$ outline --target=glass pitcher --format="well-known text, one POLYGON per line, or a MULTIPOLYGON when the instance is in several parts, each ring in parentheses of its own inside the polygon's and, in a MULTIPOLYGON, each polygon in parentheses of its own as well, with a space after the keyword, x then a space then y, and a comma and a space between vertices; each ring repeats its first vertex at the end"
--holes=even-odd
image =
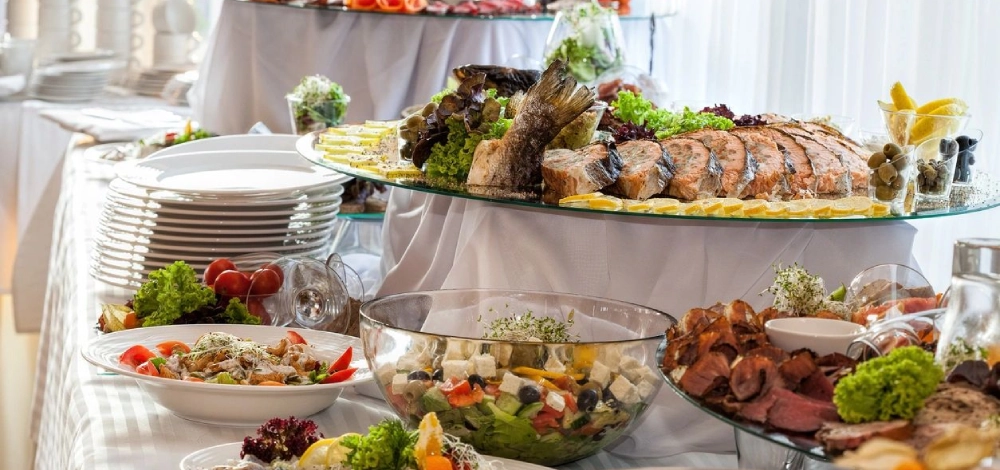
POLYGON ((936 353, 936 360, 949 371, 964 360, 985 360, 992 365, 1000 360, 1000 239, 962 239, 955 243, 953 259, 953 277, 940 339, 936 353))

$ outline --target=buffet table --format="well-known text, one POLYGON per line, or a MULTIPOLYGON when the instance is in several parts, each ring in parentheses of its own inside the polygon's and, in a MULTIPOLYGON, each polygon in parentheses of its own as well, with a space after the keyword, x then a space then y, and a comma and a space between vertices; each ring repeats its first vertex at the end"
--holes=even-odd
MULTIPOLYGON (((129 294, 124 290, 100 284, 88 275, 91 240, 95 235, 106 186, 104 165, 84 160, 79 150, 69 154, 65 162, 62 189, 56 214, 50 280, 42 326, 31 436, 37 445, 36 468, 45 470, 131 468, 173 470, 186 454, 206 447, 240 440, 254 429, 208 426, 180 419, 159 407, 140 390, 133 379, 105 374, 83 360, 80 350, 96 333, 94 327, 101 303, 125 300, 129 294)), ((333 407, 313 417, 327 435, 363 430, 391 413, 381 400, 346 391, 333 407)), ((580 469, 656 467, 668 466, 735 467, 734 455, 688 453, 661 460, 629 459, 602 454, 566 467, 580 469)))
MULTIPOLYGON (((377 14, 314 9, 226 0, 211 38, 199 72, 201 77, 188 96, 197 119, 210 130, 222 134, 242 133, 259 120, 275 132, 292 131, 285 96, 306 75, 321 74, 342 85, 351 98, 346 122, 358 122, 368 119, 396 119, 403 108, 421 102, 442 89, 452 67, 473 63, 526 67, 530 64, 511 60, 515 56, 541 59, 552 17, 516 19, 491 19, 377 14)), ((635 17, 621 20, 629 63, 649 72, 650 44, 661 44, 652 60, 654 76, 666 76, 664 18, 635 17)))
MULTIPOLYGON (((384 223, 383 268, 387 273, 379 294, 455 288, 504 288, 564 292, 610 298, 660 309, 680 318, 689 309, 742 298, 761 309, 772 299, 757 296, 773 283, 773 265, 797 263, 825 279, 831 290, 841 283, 849 283, 858 272, 876 264, 895 263, 917 266, 911 254, 916 228, 903 221, 862 221, 829 223, 677 220, 583 213, 496 204, 394 189, 384 223)), ((611 452, 623 455, 657 458, 687 451, 734 452, 733 428, 703 413, 664 387, 636 431, 611 452)))

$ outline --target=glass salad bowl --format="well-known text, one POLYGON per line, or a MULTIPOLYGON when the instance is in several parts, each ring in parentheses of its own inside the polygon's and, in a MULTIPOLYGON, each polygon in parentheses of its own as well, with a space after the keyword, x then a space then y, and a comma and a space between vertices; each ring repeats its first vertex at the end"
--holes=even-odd
POLYGON ((583 2, 571 9, 558 12, 548 35, 544 52, 544 61, 547 66, 557 59, 566 61, 570 71, 581 84, 593 85, 599 77, 609 71, 622 68, 626 63, 624 42, 618 15, 614 10, 602 7, 595 2, 583 2))
POLYGON ((675 319, 663 312, 624 302, 567 294, 507 290, 465 289, 394 294, 367 302, 361 306, 361 337, 367 362, 376 373, 376 383, 388 403, 401 418, 415 427, 425 413, 435 411, 446 431, 459 437, 483 453, 552 467, 590 456, 627 434, 664 383, 656 370, 656 350, 675 319))

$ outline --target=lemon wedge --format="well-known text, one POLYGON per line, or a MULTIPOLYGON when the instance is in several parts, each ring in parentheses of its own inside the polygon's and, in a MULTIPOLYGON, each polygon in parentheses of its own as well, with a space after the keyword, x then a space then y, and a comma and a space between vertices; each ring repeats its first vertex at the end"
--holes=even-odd
POLYGON ((327 456, 331 447, 338 444, 338 438, 327 438, 314 442, 302 455, 297 464, 298 468, 310 468, 313 466, 325 467, 327 460, 327 456))
POLYGON ((624 200, 624 210, 631 212, 647 213, 653 208, 653 204, 649 201, 629 200, 624 200))
POLYGON ((809 202, 804 200, 794 200, 787 203, 788 212, 788 216, 795 218, 803 218, 807 217, 811 215, 811 208, 809 202))
POLYGON ((890 90, 890 95, 894 105, 897 110, 903 110, 907 109, 911 110, 915 110, 917 106, 914 100, 910 97, 901 83, 897 81, 892 86, 890 90))
POLYGON ((757 199, 744 201, 742 205, 742 212, 745 217, 757 218, 765 216, 768 208, 768 201, 757 199))
POLYGON ((653 213, 662 214, 674 214, 678 213, 681 207, 681 203, 677 199, 669 198, 661 198, 659 199, 655 199, 652 204, 653 206, 651 210, 653 213))

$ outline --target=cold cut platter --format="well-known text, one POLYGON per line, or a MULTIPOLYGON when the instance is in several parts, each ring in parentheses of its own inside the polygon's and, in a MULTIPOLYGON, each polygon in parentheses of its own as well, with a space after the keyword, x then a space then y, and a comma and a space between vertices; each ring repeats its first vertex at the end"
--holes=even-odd
POLYGON ((592 88, 577 86, 565 63, 556 59, 544 72, 491 66, 462 66, 453 71, 460 86, 435 95, 424 107, 400 121, 374 121, 328 129, 305 135, 297 143, 297 151, 310 162, 365 180, 429 193, 545 209, 683 219, 767 221, 848 222, 926 218, 969 213, 1000 206, 1000 179, 981 171, 965 184, 951 184, 952 173, 943 174, 948 159, 965 152, 960 145, 970 137, 938 138, 919 147, 903 142, 856 142, 828 123, 793 119, 773 114, 736 116, 724 105, 693 111, 657 109, 635 86, 613 82, 592 88))

